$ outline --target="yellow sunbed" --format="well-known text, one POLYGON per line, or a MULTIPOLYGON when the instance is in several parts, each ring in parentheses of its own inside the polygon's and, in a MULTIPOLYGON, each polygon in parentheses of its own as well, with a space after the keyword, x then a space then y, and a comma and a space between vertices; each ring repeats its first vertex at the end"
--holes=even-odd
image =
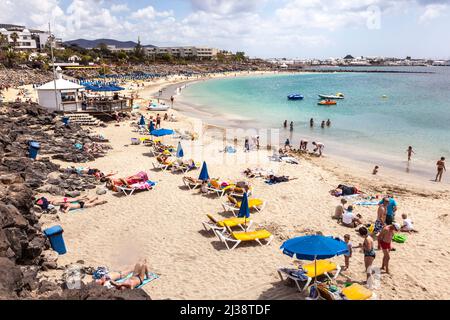
POLYGON ((366 300, 370 299, 373 295, 372 291, 361 285, 357 283, 353 283, 353 284, 346 288, 342 289, 342 294, 349 300, 366 300))

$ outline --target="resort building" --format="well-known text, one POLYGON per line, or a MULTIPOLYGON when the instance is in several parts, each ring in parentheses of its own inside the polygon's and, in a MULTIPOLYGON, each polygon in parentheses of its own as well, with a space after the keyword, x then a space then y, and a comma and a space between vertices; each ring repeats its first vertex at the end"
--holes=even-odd
POLYGON ((162 56, 168 54, 174 57, 179 58, 189 58, 210 59, 214 59, 220 51, 215 48, 204 47, 188 46, 183 47, 149 47, 145 48, 148 55, 158 56, 162 56))
MULTIPOLYGON (((18 51, 29 51, 40 50, 44 49, 47 43, 50 36, 49 32, 45 31, 38 30, 32 29, 27 29, 25 26, 8 24, 0 24, 0 34, 1 34, 7 37, 8 42, 11 47, 18 51)), ((61 39, 55 39, 56 48, 61 47, 62 41, 61 39)))

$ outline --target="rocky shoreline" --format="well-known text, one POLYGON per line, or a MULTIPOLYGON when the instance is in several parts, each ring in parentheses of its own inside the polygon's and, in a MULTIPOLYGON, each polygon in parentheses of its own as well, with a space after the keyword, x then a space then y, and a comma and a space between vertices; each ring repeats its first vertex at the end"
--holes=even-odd
MULTIPOLYGON (((69 289, 64 277, 57 281, 51 281, 41 276, 41 272, 58 268, 62 272, 71 266, 57 266, 58 253, 51 250, 49 240, 44 236, 39 219, 43 214, 52 214, 57 222, 58 218, 56 210, 44 213, 40 207, 33 205, 36 194, 43 192, 61 196, 76 196, 87 189, 96 189, 101 184, 94 177, 72 174, 50 160, 55 159, 75 163, 91 161, 97 157, 105 156, 109 146, 102 143, 97 143, 98 139, 77 125, 64 126, 58 114, 50 113, 36 104, 13 103, 0 105, 0 271, 0 299, 151 299, 143 290, 120 291, 107 289, 101 286, 90 284, 86 285, 82 283, 78 289, 69 289), (35 161, 28 157, 28 144, 32 140, 41 144, 40 155, 35 161)), ((80 274, 89 274, 92 268, 83 266, 81 261, 80 274)))

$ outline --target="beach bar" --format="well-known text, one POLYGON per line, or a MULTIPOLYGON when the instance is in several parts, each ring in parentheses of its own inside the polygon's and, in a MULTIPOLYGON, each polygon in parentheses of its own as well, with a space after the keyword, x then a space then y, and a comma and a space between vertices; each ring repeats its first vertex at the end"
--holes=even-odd
POLYGON ((71 81, 63 79, 61 69, 57 68, 57 79, 49 82, 37 88, 38 101, 40 105, 50 110, 65 113, 89 113, 94 115, 101 114, 110 114, 116 112, 131 110, 131 103, 129 98, 121 97, 117 94, 113 96, 87 94, 86 92, 89 88, 71 81))

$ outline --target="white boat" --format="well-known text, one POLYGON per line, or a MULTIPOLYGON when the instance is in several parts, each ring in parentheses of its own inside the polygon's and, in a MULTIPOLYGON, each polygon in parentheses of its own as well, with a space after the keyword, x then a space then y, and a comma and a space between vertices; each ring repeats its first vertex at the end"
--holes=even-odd
POLYGON ((318 96, 322 99, 344 99, 344 95, 342 93, 338 93, 335 95, 327 95, 319 94, 318 96))
POLYGON ((164 104, 149 104, 149 106, 147 108, 148 111, 166 111, 170 109, 170 106, 168 106, 164 104))

